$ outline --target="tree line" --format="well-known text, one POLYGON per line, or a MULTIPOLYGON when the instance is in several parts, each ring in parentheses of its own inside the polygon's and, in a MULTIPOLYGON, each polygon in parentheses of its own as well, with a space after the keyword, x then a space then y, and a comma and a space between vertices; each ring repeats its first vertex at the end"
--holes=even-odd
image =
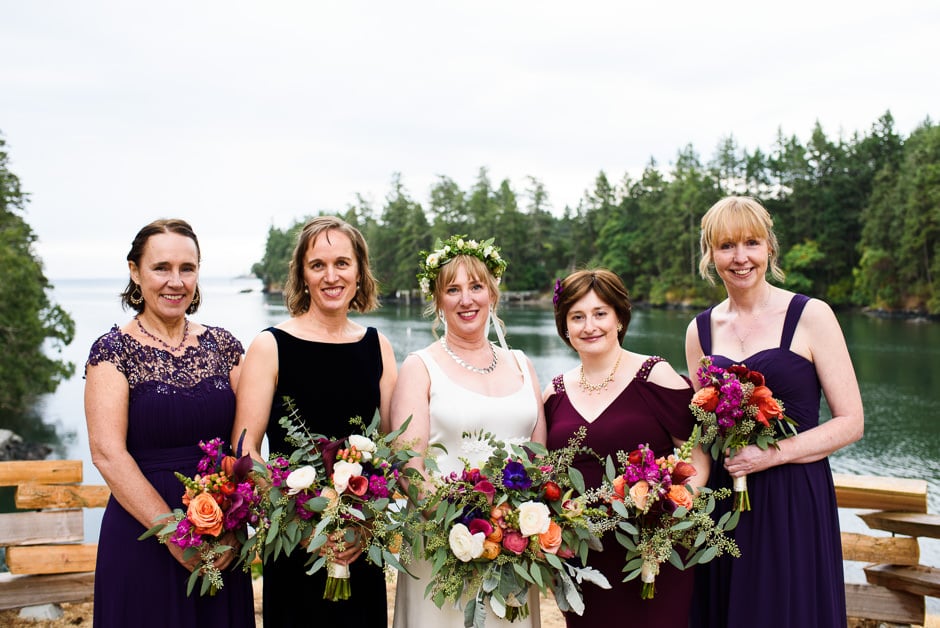
MULTIPOLYGON (((494 236, 510 264, 502 284, 508 290, 549 292, 553 279, 587 265, 602 265, 621 275, 634 299, 657 305, 675 304, 704 305, 715 301, 721 294, 698 277, 699 220, 708 207, 728 193, 758 197, 772 213, 781 246, 781 263, 788 276, 786 286, 837 305, 940 314, 940 136, 940 129, 928 118, 905 139, 895 130, 893 117, 887 111, 865 132, 855 132, 849 137, 829 138, 817 122, 806 142, 779 131, 769 151, 743 149, 732 136, 722 139, 711 158, 704 162, 691 144, 679 150, 673 163, 664 170, 652 158, 637 179, 627 173, 617 182, 601 171, 576 205, 554 213, 545 183, 529 176, 522 191, 515 190, 507 179, 495 184, 483 167, 469 189, 463 189, 449 176, 438 176, 424 205, 409 193, 400 174, 395 174, 382 208, 376 208, 361 197, 337 214, 360 229, 369 243, 373 267, 385 297, 416 290, 417 251, 430 249, 435 239, 457 233, 480 239, 494 236)), ((264 257, 251 270, 273 289, 282 284, 300 221, 285 229, 270 227, 264 257)))

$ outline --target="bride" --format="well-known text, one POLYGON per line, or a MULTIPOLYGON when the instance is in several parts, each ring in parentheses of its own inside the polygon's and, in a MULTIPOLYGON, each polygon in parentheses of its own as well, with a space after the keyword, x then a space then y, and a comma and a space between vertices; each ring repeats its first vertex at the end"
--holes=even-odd
MULTIPOLYGON (((506 264, 495 246, 452 236, 422 261, 419 276, 422 289, 431 301, 426 311, 444 323, 444 336, 429 346, 408 356, 402 365, 391 401, 392 429, 398 429, 410 415, 412 419, 402 438, 424 452, 429 445, 442 444, 447 452, 434 455, 441 475, 463 470, 462 457, 475 466, 490 452, 476 449, 462 439, 463 432, 487 431, 502 440, 519 443, 529 440, 545 444, 546 432, 540 389, 532 365, 521 351, 511 351, 488 342, 487 334, 491 318, 501 339, 500 323, 495 313, 499 297, 498 283, 506 264)), ((395 628, 464 626, 464 610, 446 605, 440 609, 424 595, 431 573, 431 564, 419 559, 408 566, 418 580, 402 575, 398 579, 394 618, 395 628)), ((512 622, 513 627, 540 626, 537 589, 532 588, 528 597, 529 615, 522 621, 512 622)), ((491 611, 487 613, 486 626, 509 626, 491 611)), ((427 477, 422 459, 416 457, 414 465, 427 477)))

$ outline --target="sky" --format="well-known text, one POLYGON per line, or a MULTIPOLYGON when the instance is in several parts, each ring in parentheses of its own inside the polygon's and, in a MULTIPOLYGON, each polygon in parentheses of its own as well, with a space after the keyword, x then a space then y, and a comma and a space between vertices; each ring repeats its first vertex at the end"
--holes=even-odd
POLYGON ((461 0, 378 2, 170 0, 158 3, 0 0, 0 126, 12 171, 30 195, 25 217, 38 236, 37 250, 50 279, 124 277, 126 255, 135 232, 156 217, 183 217, 192 223, 203 249, 203 276, 224 277, 245 273, 262 257, 267 231, 324 211, 343 211, 361 195, 379 212, 397 172, 411 197, 426 207, 432 184, 445 175, 467 190, 484 167, 494 185, 507 178, 521 198, 531 175, 544 184, 554 211, 575 206, 602 169, 613 182, 639 174, 652 158, 666 172, 680 150, 691 144, 706 164, 722 140, 732 136, 742 148, 769 150, 779 131, 806 141, 817 121, 830 139, 868 132, 883 112, 892 112, 896 131, 906 138, 924 119, 940 119, 940 3, 903 0, 888 2, 688 2, 461 0))

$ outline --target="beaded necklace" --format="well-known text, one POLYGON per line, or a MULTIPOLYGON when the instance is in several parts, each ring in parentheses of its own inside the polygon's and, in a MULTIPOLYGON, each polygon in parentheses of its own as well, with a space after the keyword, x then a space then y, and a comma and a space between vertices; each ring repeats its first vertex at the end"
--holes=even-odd
POLYGON ((497 355, 495 349, 492 344, 489 345, 491 349, 493 357, 491 364, 484 368, 476 367, 466 362, 450 349, 446 342, 446 338, 442 336, 440 342, 445 352, 456 362, 461 366, 469 370, 479 374, 489 374, 496 368, 498 361, 497 355))
POLYGON ((163 346, 168 352, 175 353, 182 349, 188 339, 189 327, 189 323, 188 319, 184 319, 184 327, 182 339, 176 347, 171 346, 163 340, 150 332, 143 327, 138 314, 135 318, 139 330, 146 336, 163 346))
POLYGON ((597 384, 593 384, 587 381, 582 363, 580 367, 580 376, 578 384, 581 389, 588 394, 598 393, 606 389, 613 380, 620 363, 624 352, 619 350, 617 359, 611 371, 601 383, 597 384))

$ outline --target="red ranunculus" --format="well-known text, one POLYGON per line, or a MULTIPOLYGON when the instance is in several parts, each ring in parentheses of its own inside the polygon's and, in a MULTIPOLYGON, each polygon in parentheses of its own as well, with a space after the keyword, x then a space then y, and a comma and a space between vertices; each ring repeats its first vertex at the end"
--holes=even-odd
POLYGON ((630 452, 628 456, 628 460, 629 464, 635 465, 639 465, 643 460, 643 454, 641 450, 637 449, 630 452))
POLYGON ((740 379, 746 380, 749 370, 745 365, 736 364, 728 367, 727 371, 734 375, 740 379))
POLYGON ((513 529, 508 529, 504 534, 502 541, 502 546, 507 550, 517 555, 521 555, 528 546, 529 540, 517 530, 513 529))
POLYGON ((561 498, 561 489, 558 484, 552 481, 547 481, 543 486, 543 492, 546 498, 550 501, 555 501, 561 498))
POLYGON ((760 387, 765 385, 765 381, 764 377, 761 372, 755 371, 750 371, 747 375, 747 381, 751 382, 756 387, 760 387))

